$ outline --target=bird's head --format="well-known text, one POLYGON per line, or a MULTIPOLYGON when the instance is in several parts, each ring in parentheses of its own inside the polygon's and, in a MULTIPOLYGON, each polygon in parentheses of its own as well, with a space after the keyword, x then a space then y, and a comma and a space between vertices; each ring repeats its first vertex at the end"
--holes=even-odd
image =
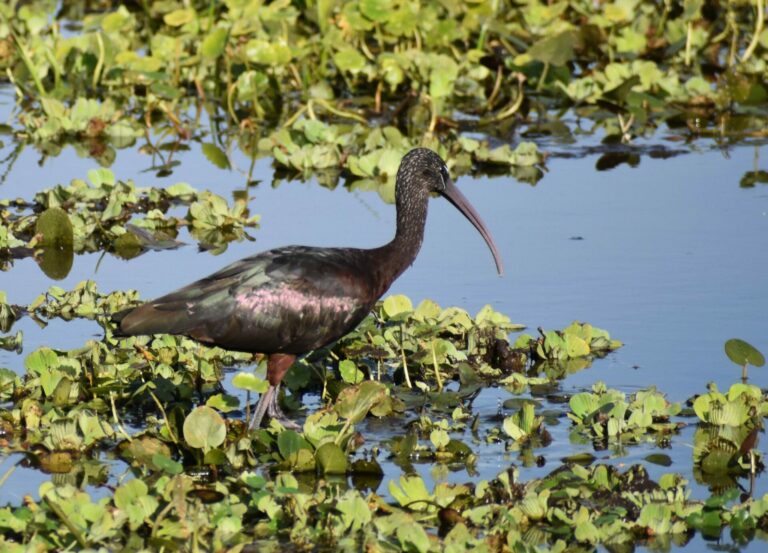
POLYGON ((494 241, 490 233, 479 215, 466 198, 453 183, 446 165, 442 159, 432 150, 425 148, 416 148, 407 153, 402 160, 397 175, 397 196, 407 202, 410 197, 433 193, 439 194, 447 199, 468 219, 483 237, 490 249, 494 259, 498 273, 503 275, 503 265, 494 241))
POLYGON ((415 148, 408 152, 402 159, 397 175, 398 186, 409 187, 407 191, 401 191, 412 195, 421 192, 443 194, 446 189, 446 183, 451 183, 451 177, 443 160, 432 150, 425 148, 415 148))

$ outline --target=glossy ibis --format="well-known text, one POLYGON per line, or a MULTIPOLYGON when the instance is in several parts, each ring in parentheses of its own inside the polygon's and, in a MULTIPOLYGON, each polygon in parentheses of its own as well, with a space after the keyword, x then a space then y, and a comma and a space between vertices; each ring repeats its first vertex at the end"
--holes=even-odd
POLYGON ((167 295, 115 316, 119 335, 142 335, 163 333, 185 335, 205 344, 241 351, 268 354, 267 378, 270 388, 261 396, 250 426, 260 425, 265 413, 291 427, 297 427, 283 415, 278 403, 278 391, 282 378, 298 356, 330 344, 355 328, 400 274, 413 263, 422 243, 429 197, 432 192, 446 197, 480 232, 492 252, 499 275, 504 270, 492 237, 480 217, 453 183, 442 159, 429 149, 417 148, 405 155, 398 170, 396 181, 397 228, 394 239, 386 245, 372 249, 291 246, 274 249, 240 260, 209 276, 167 295))

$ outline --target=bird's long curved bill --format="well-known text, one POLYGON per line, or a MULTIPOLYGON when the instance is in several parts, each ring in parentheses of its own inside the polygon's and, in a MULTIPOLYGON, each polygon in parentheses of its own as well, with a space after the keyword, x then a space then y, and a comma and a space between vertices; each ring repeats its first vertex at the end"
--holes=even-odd
POLYGON ((490 249, 496 265, 497 271, 499 275, 503 275, 503 265, 495 243, 488 229, 479 215, 466 198, 454 184, 452 181, 448 180, 445 184, 445 189, 442 193, 474 226, 482 236, 490 249))

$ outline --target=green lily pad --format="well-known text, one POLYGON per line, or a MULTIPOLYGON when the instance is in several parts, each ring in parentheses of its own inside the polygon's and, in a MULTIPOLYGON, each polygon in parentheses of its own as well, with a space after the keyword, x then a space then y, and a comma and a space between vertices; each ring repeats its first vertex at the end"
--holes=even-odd
POLYGON ((370 409, 377 403, 387 396, 386 388, 382 383, 374 381, 368 380, 357 386, 349 387, 342 392, 339 396, 339 400, 335 407, 335 411, 342 417, 348 419, 353 423, 357 423, 363 420, 370 409))
POLYGON ((164 457, 170 461, 171 450, 163 441, 151 436, 142 436, 138 438, 121 444, 121 456, 131 464, 142 465, 146 465, 156 469, 161 467, 155 463, 155 457, 164 457))
POLYGON ((347 470, 347 457, 338 445, 332 442, 327 442, 319 447, 315 454, 315 456, 319 470, 324 474, 344 474, 347 470))
POLYGON ((660 454, 651 454, 646 456, 645 460, 653 464, 666 467, 672 466, 672 459, 668 455, 664 454, 660 454))
POLYGON ((388 317, 393 318, 413 312, 413 305, 408 297, 403 295, 391 295, 386 298, 383 303, 383 311, 388 317))
POLYGON ((246 372, 240 371, 233 377, 232 382, 233 386, 243 390, 261 394, 267 391, 269 384, 266 380, 259 378, 250 372, 246 372))
POLYGON ((67 247, 72 248, 74 237, 74 233, 72 224, 66 211, 58 207, 52 207, 47 209, 38 216, 35 228, 36 234, 41 235, 41 245, 51 247, 67 247))
POLYGON ((762 367, 765 363, 765 359, 762 353, 753 346, 745 341, 738 339, 729 339, 725 344, 724 348, 726 354, 731 361, 740 366, 749 364, 756 367, 762 367))
POLYGON ((352 384, 356 384, 362 381, 365 375, 357 367, 356 362, 346 359, 339 362, 339 371, 343 381, 352 384))
POLYGON ((210 407, 206 406, 201 406, 194 409, 186 418, 184 422, 183 429, 184 439, 191 447, 207 451, 222 444, 226 436, 226 423, 219 413, 210 407))

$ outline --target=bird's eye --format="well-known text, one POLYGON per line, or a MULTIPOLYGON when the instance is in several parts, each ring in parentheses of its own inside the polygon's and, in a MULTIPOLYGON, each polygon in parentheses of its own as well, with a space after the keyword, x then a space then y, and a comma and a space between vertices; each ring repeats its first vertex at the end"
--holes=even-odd
POLYGON ((447 184, 451 179, 446 167, 442 166, 440 172, 444 187, 448 185, 447 184))

